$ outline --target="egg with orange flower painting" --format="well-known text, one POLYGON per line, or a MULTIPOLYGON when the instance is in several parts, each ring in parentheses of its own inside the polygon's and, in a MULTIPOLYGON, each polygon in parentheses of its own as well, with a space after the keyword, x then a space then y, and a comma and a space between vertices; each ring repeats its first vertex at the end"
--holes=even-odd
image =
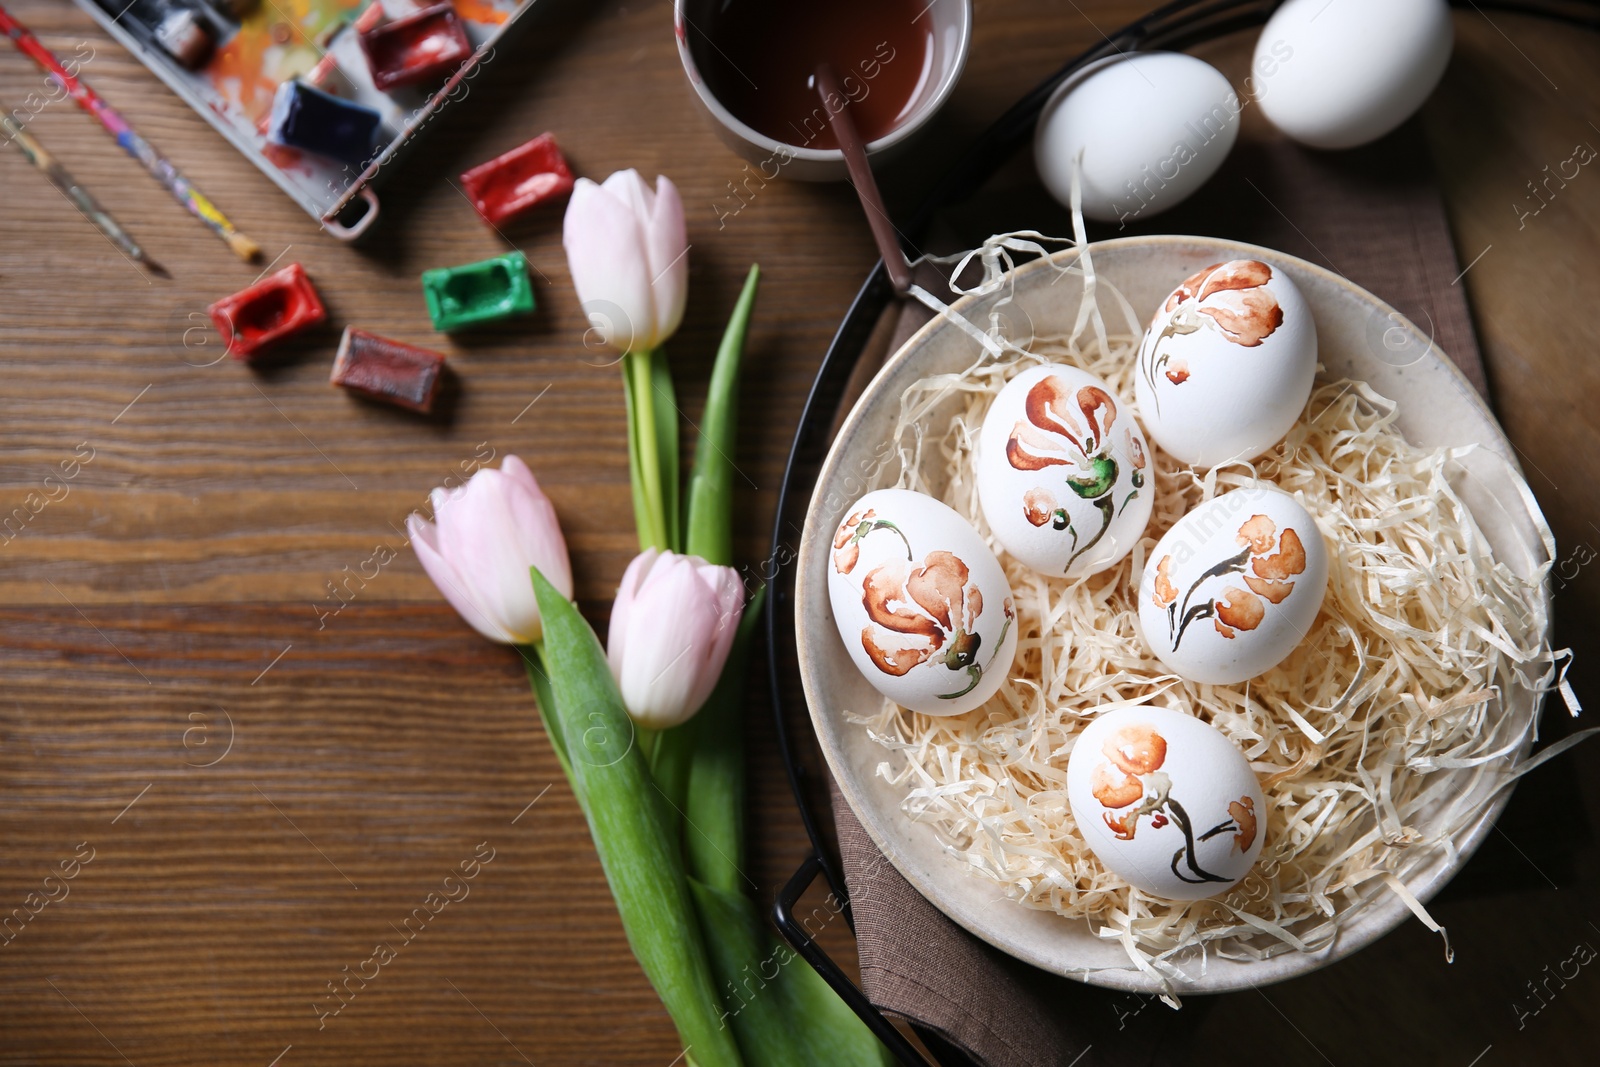
POLYGON ((1221 731, 1199 719, 1172 709, 1124 704, 1099 714, 1074 741, 1067 768, 1068 799, 1078 830, 1097 858, 1113 873, 1144 894, 1171 900, 1201 899, 1226 892, 1251 870, 1264 845, 1266 808, 1261 788, 1242 750, 1221 731))
POLYGON ((1149 649, 1171 670, 1192 682, 1230 684, 1248 680, 1277 665, 1303 641, 1320 610, 1327 586, 1329 562, 1324 542, 1314 521, 1294 497, 1273 487, 1237 488, 1200 505, 1174 523, 1148 556, 1138 594, 1139 624, 1149 649))
POLYGON ((906 708, 932 715, 958 715, 976 708, 996 692, 1011 667, 1017 644, 1016 610, 1008 580, 998 560, 974 528, 956 510, 925 494, 903 489, 885 489, 868 493, 844 511, 836 528, 827 563, 830 604, 839 633, 855 665, 881 694, 906 708))
POLYGON ((1284 271, 1260 260, 1242 259, 1209 265, 1182 282, 1158 308, 1142 340, 1135 377, 1135 394, 1144 426, 1161 449, 1185 463, 1206 468, 1231 460, 1252 460, 1281 440, 1299 418, 1310 396, 1317 363, 1317 334, 1308 303, 1284 271))
POLYGON ((1122 559, 1142 535, 1152 511, 1154 489, 1146 441, 1130 410, 1101 379, 1074 367, 1050 364, 1026 370, 1011 380, 995 397, 980 429, 975 459, 975 481, 985 520, 1006 551, 1023 563, 1046 574, 1076 578, 1105 570, 1122 559))

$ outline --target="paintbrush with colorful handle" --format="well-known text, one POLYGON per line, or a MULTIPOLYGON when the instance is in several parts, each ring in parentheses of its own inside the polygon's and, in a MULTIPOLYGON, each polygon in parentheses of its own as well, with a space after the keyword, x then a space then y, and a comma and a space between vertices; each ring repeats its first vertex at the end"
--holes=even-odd
POLYGON ((0 109, 0 133, 17 146, 25 157, 91 222, 123 253, 152 273, 164 277, 170 277, 167 271, 144 251, 140 246, 98 202, 95 198, 20 125, 11 116, 9 109, 0 109))
POLYGON ((71 72, 22 25, 0 5, 0 29, 20 51, 32 59, 111 134, 125 151, 136 159, 187 209, 227 243, 245 261, 255 260, 261 250, 256 243, 238 231, 226 217, 207 198, 88 85, 71 72))

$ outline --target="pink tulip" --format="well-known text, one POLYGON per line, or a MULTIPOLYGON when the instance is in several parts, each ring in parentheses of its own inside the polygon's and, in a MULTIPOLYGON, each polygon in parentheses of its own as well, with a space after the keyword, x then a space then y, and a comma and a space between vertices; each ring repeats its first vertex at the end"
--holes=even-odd
POLYGON ((683 208, 678 191, 668 178, 658 177, 653 191, 634 169, 616 172, 599 185, 582 177, 576 182, 564 218, 563 240, 574 285, 592 324, 606 344, 621 352, 650 352, 662 345, 681 323, 688 284, 687 242, 683 208))
POLYGON ((627 568, 613 606, 608 635, 607 656, 629 714, 639 724, 660 730, 692 718, 709 696, 727 660, 743 608, 743 585, 737 572, 729 567, 712 565, 697 557, 649 549, 635 558, 627 568))
POLYGON ((499 470, 480 468, 463 487, 434 489, 431 498, 433 523, 414 513, 406 520, 411 542, 427 574, 462 617, 484 636, 502 643, 523 644, 538 640, 543 630, 528 569, 536 566, 552 585, 570 598, 573 586, 568 551, 553 507, 524 462, 509 454, 499 470))

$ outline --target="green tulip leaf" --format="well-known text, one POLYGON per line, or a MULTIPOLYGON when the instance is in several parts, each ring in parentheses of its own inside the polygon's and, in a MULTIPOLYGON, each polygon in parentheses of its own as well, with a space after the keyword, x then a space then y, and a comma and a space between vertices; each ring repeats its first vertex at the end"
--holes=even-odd
POLYGON ((568 767, 632 951, 679 1029, 680 1037, 700 1067, 740 1067, 742 1060, 732 1036, 721 1021, 722 1009, 684 867, 675 824, 647 767, 599 641, 573 604, 534 569, 531 576, 544 630, 539 652, 549 680, 550 706, 542 710, 557 727, 551 742, 565 747, 568 767))

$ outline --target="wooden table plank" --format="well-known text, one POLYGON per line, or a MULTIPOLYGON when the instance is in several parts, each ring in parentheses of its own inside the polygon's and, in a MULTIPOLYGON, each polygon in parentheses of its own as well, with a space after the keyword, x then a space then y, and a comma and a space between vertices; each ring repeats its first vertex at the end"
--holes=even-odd
MULTIPOLYGON (((529 460, 556 503, 572 547, 580 604, 598 624, 632 548, 621 389, 609 356, 589 348, 559 242, 559 211, 540 213, 506 231, 534 266, 537 314, 459 339, 433 334, 417 287, 419 271, 504 251, 452 184, 462 169, 550 129, 581 172, 598 178, 622 166, 670 174, 684 192, 692 247, 689 313, 669 349, 685 414, 696 420, 716 341, 749 262, 766 274, 750 345, 738 454, 741 560, 762 560, 784 456, 816 364, 875 253, 848 188, 772 181, 730 216, 728 196, 749 175, 705 124, 678 67, 667 3, 545 3, 523 45, 499 55, 384 191, 384 218, 367 245, 337 244, 70 4, 25 0, 7 5, 54 49, 83 56, 85 75, 276 258, 304 263, 328 302, 331 321, 257 374, 219 354, 203 308, 256 276, 181 212, 70 103, 46 105, 27 124, 176 276, 148 281, 13 152, 0 153, 0 884, 0 912, 18 906, 85 842, 94 859, 0 954, 0 1064, 407 1063, 669 1064, 679 1053, 670 1025, 630 957, 576 808, 539 730, 515 653, 483 643, 442 604, 402 541, 404 519, 440 481, 514 452, 529 460), (442 416, 424 420, 354 401, 325 382, 339 328, 348 322, 449 353, 455 393, 442 416), (496 858, 333 1018, 327 992, 484 841, 496 858), (329 583, 346 583, 380 547, 397 552, 332 615, 329 583), (93 449, 63 494, 43 479, 93 449)), ((1596 39, 1499 13, 1458 16, 1458 56, 1425 118, 1464 259, 1493 246, 1465 276, 1502 413, 1565 553, 1600 544, 1594 314, 1600 182, 1586 172, 1523 228, 1510 205, 1579 139, 1598 144, 1596 39)), ((1409 928, 1335 970, 1272 992, 1215 1001, 1191 1062, 1383 1062, 1378 1040, 1430 1061, 1430 1040, 1467 1063, 1569 1062, 1573 1038, 1598 1023, 1591 973, 1520 1029, 1510 1005, 1577 941, 1600 942, 1584 918, 1596 897, 1595 790, 1565 759, 1522 787, 1497 837, 1439 905, 1463 960, 1446 970, 1430 935, 1409 928)), ((884 173, 886 195, 903 211, 979 129, 1046 73, 1145 6, 1125 1, 984 0, 976 5, 973 55, 961 87, 916 154, 884 173)), ((804 852, 763 699, 752 695, 750 878, 767 898, 804 852)), ((1596 568, 1578 564, 1556 597, 1564 639, 1592 652, 1596 568)), ((45 83, 28 61, 0 51, 0 101, 22 110, 45 83)), ((823 940, 848 960, 850 942, 836 921, 823 940)), ((1595 702, 1590 669, 1573 680, 1595 702)))

